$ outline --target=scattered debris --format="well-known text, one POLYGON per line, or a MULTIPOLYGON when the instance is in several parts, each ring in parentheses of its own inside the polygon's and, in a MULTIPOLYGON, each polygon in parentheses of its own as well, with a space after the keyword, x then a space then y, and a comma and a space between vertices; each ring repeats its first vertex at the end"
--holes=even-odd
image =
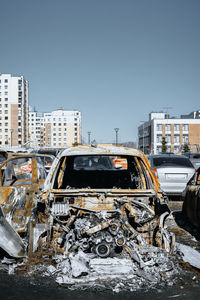
POLYGON ((178 243, 176 243, 176 247, 178 251, 182 254, 182 257, 183 261, 188 263, 192 266, 196 268, 200 269, 200 253, 196 250, 192 248, 189 246, 178 243))

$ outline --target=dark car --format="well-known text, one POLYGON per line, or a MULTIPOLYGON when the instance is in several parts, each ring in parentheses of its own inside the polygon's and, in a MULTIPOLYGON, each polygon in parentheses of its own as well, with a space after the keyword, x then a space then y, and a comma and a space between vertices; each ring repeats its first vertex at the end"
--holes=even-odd
POLYGON ((185 190, 184 189, 183 198, 183 205, 182 210, 183 214, 187 217, 192 224, 200 229, 200 168, 198 168, 198 169, 188 183, 185 190))

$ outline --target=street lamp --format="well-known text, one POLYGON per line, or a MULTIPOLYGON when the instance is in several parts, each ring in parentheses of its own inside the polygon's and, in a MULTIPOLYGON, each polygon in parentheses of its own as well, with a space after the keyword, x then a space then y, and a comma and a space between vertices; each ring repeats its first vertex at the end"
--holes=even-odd
POLYGON ((92 132, 88 131, 88 144, 90 144, 90 139, 91 133, 92 132))
POLYGON ((114 128, 116 135, 116 147, 118 143, 118 134, 119 128, 114 128))
MULTIPOLYGON (((169 143, 170 144, 169 148, 170 146, 170 150, 171 152, 171 141, 168 142, 168 136, 169 138, 171 135, 171 133, 166 135, 166 128, 168 132, 168 125, 169 125, 170 128, 170 123, 168 124, 168 118, 169 120, 168 110, 173 109, 173 107, 163 107, 164 110, 166 110, 166 124, 165 135, 165 139, 167 135, 167 143, 169 143)), ((167 153, 169 149, 168 150, 168 145, 167 148, 167 153)))

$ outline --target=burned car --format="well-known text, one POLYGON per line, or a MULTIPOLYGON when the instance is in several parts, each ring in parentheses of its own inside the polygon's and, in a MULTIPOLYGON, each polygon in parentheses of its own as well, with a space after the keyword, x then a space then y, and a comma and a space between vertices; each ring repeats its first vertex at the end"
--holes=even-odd
POLYGON ((0 217, 1 221, 0 226, 1 235, 0 236, 0 247, 10 255, 16 257, 26 256, 27 251, 26 247, 19 235, 27 235, 28 228, 33 211, 37 204, 37 194, 43 189, 44 181, 47 175, 47 172, 42 164, 41 155, 29 154, 20 155, 18 154, 3 162, 0 167, 0 217))
POLYGON ((126 249, 130 255, 132 241, 136 240, 139 245, 141 237, 146 240, 149 244, 165 248, 169 253, 173 248, 173 236, 169 234, 165 228, 165 221, 170 212, 159 189, 159 184, 153 173, 145 156, 140 152, 136 150, 117 147, 89 147, 81 146, 65 150, 57 157, 49 173, 44 186, 46 191, 41 200, 44 206, 43 218, 48 218, 48 224, 49 228, 48 239, 49 243, 61 253, 67 253, 76 249, 81 249, 85 252, 92 253, 103 258, 118 255, 126 249), (113 162, 116 156, 120 159, 126 160, 126 168, 117 166, 113 162))
MULTIPOLYGON (((126 285, 129 281, 129 286, 142 284, 144 279, 155 283, 161 280, 166 281, 167 276, 175 269, 169 257, 173 252, 175 241, 174 235, 167 230, 166 221, 170 216, 170 211, 167 205, 166 200, 159 188, 159 184, 144 154, 134 149, 111 146, 80 146, 66 149, 56 157, 44 183, 44 190, 34 196, 28 189, 23 208, 19 207, 20 201, 17 195, 13 195, 9 201, 1 200, 2 208, 1 218, 3 222, 1 228, 3 236, 13 241, 10 246, 12 251, 2 246, 5 241, 1 240, 0 246, 12 256, 17 257, 25 255, 31 257, 38 257, 42 263, 44 258, 48 257, 55 263, 49 266, 48 271, 52 274, 56 274, 56 281, 60 284, 77 284, 85 285, 91 282, 97 284, 97 280, 104 284, 107 280, 110 285, 114 283, 114 279, 119 277, 126 285)), ((8 175, 5 170, 3 177, 8 178, 11 186, 7 187, 7 180, 1 179, 4 185, 0 188, 4 188, 6 194, 8 188, 10 195, 17 182, 15 177, 8 175)), ((37 178, 35 173, 34 181, 36 184, 37 178)), ((5 195, 3 199, 9 199, 5 195)))
POLYGON ((188 218, 191 223, 199 229, 200 229, 200 168, 198 168, 198 169, 188 183, 183 193, 183 204, 182 211, 184 215, 188 218))

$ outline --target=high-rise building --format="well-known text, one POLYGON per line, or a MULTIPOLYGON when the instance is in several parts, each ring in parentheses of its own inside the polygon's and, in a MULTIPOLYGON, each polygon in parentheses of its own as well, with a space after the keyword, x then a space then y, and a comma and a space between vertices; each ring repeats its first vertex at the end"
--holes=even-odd
POLYGON ((31 107, 29 107, 29 133, 30 147, 37 148, 43 146, 44 141, 43 143, 44 133, 43 135, 44 129, 44 119, 43 114, 36 111, 33 111, 31 107))
POLYGON ((184 144, 188 144, 191 150, 195 152, 200 150, 200 118, 197 118, 197 113, 195 112, 182 116, 179 118, 172 118, 167 114, 163 112, 154 112, 149 114, 149 121, 143 122, 143 124, 138 127, 138 148, 147 154, 151 153, 156 154, 162 151, 162 138, 165 137, 166 144, 167 148, 167 152, 172 152, 177 153, 182 151, 184 144))
POLYGON ((23 76, 13 76, 10 74, 0 74, 0 146, 5 146, 5 147, 22 145, 28 143, 28 115, 29 111, 28 100, 28 81, 25 80, 23 76))
POLYGON ((63 148, 72 146, 74 144, 81 144, 81 113, 78 111, 72 110, 74 111, 59 109, 48 113, 43 114, 36 112, 30 111, 29 116, 29 129, 30 139, 34 145, 36 140, 39 147, 63 148))

